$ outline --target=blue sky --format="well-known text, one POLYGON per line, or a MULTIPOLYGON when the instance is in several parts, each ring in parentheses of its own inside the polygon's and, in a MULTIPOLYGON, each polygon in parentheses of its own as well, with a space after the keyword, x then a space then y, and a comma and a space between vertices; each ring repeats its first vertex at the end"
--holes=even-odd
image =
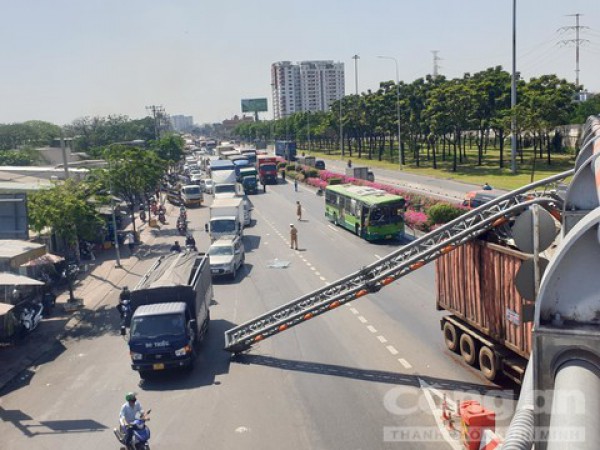
MULTIPOLYGON (((512 0, 295 0, 228 0, 0 0, 0 11, 3 21, 0 31, 0 124, 36 119, 66 124, 81 116, 125 114, 135 119, 146 115, 145 105, 163 105, 169 114, 193 115, 196 123, 220 121, 240 113, 240 98, 268 97, 270 105, 270 66, 274 61, 329 59, 346 63, 346 93, 355 92, 353 54, 361 55, 358 65, 359 90, 377 89, 380 81, 395 79, 394 61, 378 59, 378 55, 396 56, 400 63, 400 79, 408 83, 433 71, 432 50, 439 50, 441 74, 451 78, 499 65, 510 71, 512 0)), ((575 81, 575 48, 558 44, 563 39, 574 39, 574 32, 557 32, 560 27, 575 25, 575 18, 567 15, 581 12, 582 38, 589 40, 581 47, 581 81, 590 91, 600 91, 600 0, 517 0, 517 69, 527 78, 551 72, 575 81)))

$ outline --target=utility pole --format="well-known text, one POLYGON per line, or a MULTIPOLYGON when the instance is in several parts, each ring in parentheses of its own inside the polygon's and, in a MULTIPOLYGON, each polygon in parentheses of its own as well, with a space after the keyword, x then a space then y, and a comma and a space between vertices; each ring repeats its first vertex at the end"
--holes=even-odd
POLYGON ((147 110, 151 112, 154 120, 154 128, 155 140, 159 141, 160 137, 160 120, 164 112, 164 108, 161 106, 152 105, 146 107, 146 111, 147 110))
POLYGON ((439 66, 438 62, 442 59, 438 56, 439 51, 437 50, 432 50, 431 52, 433 55, 433 72, 432 74, 433 78, 437 78, 439 74, 439 66))
POLYGON ((355 94, 358 95, 358 61, 360 58, 358 54, 356 54, 351 58, 355 60, 355 94))
POLYGON ((517 82, 516 59, 516 0, 513 0, 512 29, 512 64, 511 87, 511 172, 514 176, 517 170, 516 165, 517 143, 517 124, 516 115, 517 93, 516 86, 517 82))
POLYGON ((577 13, 575 14, 567 15, 570 17, 575 17, 576 21, 576 26, 568 26, 559 28, 559 31, 565 32, 575 30, 575 39, 568 39, 559 41, 561 44, 566 45, 575 44, 576 52, 576 67, 575 71, 576 75, 576 85, 579 86, 580 62, 580 45, 584 42, 590 42, 586 39, 580 39, 580 30, 590 27, 586 27, 579 25, 579 17, 583 14, 577 13))

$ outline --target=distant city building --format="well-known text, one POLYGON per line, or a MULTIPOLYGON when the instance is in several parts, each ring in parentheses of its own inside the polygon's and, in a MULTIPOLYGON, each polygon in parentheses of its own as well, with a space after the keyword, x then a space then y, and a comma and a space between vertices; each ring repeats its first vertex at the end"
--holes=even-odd
POLYGON ((177 115, 171 115, 170 119, 172 127, 175 131, 182 132, 188 132, 192 130, 193 126, 193 116, 177 115))
POLYGON ((308 111, 327 111, 333 101, 340 99, 344 96, 345 77, 344 72, 344 64, 331 61, 305 61, 294 64, 288 61, 272 63, 271 71, 274 119, 281 119, 297 112, 308 111))
POLYGON ((220 136, 225 137, 230 137, 233 130, 239 125, 243 123, 250 123, 255 121, 253 116, 244 116, 240 117, 236 115, 231 119, 227 119, 223 121, 219 130, 218 131, 220 136))

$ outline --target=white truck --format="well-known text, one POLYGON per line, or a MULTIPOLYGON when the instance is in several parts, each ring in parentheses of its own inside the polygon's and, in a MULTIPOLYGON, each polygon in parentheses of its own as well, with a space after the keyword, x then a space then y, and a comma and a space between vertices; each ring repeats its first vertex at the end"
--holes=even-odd
POLYGON ((243 200, 244 218, 243 223, 245 227, 251 225, 252 219, 252 212, 253 206, 249 200, 245 195, 243 187, 240 183, 221 183, 214 186, 214 199, 223 198, 240 198, 243 200))
POLYGON ((194 206, 201 206, 203 200, 203 196, 201 188, 195 184, 190 185, 186 185, 181 187, 181 200, 183 204, 187 207, 194 206))
POLYGON ((216 185, 221 184, 227 184, 236 182, 236 175, 235 170, 231 169, 232 170, 219 170, 211 171, 211 177, 216 185))
POLYGON ((210 215, 209 222, 205 227, 212 241, 217 239, 222 236, 229 235, 243 235, 244 219, 244 203, 242 198, 238 197, 232 198, 215 198, 210 207, 210 215))

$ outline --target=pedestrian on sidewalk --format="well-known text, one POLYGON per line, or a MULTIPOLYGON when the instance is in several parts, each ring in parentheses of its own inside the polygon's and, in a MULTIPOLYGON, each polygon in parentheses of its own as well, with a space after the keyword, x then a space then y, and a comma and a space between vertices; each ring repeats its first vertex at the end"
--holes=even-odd
POLYGON ((293 249, 298 250, 298 245, 297 232, 298 234, 296 227, 292 224, 290 224, 290 248, 293 249))
POLYGON ((296 212, 298 221, 301 221, 302 219, 302 207, 299 201, 297 201, 296 204, 297 205, 296 212))
POLYGON ((127 244, 129 249, 130 255, 130 257, 133 253, 135 244, 135 238, 132 232, 128 232, 124 240, 124 244, 127 244))
POLYGON ((298 190, 298 182, 297 178, 294 178, 294 188, 297 193, 298 190))

